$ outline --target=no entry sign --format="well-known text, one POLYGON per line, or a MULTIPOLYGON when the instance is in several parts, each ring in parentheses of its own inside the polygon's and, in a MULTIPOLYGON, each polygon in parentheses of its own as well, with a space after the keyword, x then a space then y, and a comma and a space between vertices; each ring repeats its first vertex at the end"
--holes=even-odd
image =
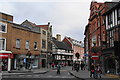
POLYGON ((92 56, 93 61, 94 60, 98 60, 99 58, 98 54, 97 53, 93 53, 92 56))

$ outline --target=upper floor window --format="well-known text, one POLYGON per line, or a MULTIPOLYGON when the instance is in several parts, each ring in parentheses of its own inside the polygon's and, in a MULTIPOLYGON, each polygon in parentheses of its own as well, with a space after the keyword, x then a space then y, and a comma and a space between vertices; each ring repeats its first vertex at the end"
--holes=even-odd
POLYGON ((7 24, 0 22, 0 32, 5 33, 7 32, 7 24))
POLYGON ((120 7, 117 11, 118 16, 117 14, 118 17, 118 20, 120 20, 120 7))
POLYGON ((34 49, 37 50, 37 42, 34 42, 34 49))
POLYGON ((108 25, 112 24, 112 18, 113 20, 112 15, 112 13, 108 14, 108 25))
POLYGON ((20 48, 20 39, 16 39, 16 48, 20 48))
POLYGON ((46 31, 43 30, 42 32, 45 36, 46 35, 46 31))
POLYGON ((0 38, 0 50, 5 50, 6 46, 5 47, 6 43, 6 39, 0 38))
POLYGON ((46 48, 46 40, 42 40, 42 48, 46 48))
POLYGON ((30 49, 29 46, 29 41, 27 39, 26 44, 26 49, 30 49))

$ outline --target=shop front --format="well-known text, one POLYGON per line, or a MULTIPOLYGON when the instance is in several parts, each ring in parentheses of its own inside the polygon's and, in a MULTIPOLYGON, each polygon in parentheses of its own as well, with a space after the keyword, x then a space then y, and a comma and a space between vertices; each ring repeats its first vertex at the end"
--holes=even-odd
POLYGON ((13 59, 13 55, 11 51, 0 51, 0 70, 5 71, 10 71, 11 69, 11 59, 13 59))

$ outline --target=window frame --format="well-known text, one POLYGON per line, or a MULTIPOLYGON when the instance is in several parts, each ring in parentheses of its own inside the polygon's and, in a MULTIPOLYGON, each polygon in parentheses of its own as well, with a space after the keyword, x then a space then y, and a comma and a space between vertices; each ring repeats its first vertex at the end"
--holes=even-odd
POLYGON ((21 41, 20 39, 16 39, 16 48, 18 48, 19 50, 21 41), (18 41, 19 41, 19 42, 18 43, 18 41))
POLYGON ((26 40, 25 47, 26 49, 30 49, 30 41, 28 40, 26 40), (27 44, 27 42, 28 42, 28 43, 27 44))
POLYGON ((4 39, 4 44, 1 45, 2 47, 0 47, 1 49, 0 50, 6 50, 6 38, 0 38, 0 40, 4 39), (3 45, 4 45, 5 46, 3 46, 3 45))
POLYGON ((42 48, 45 49, 46 49, 46 44, 46 40, 42 39, 42 48), (44 41, 45 43, 43 43, 44 41))
POLYGON ((34 42, 34 50, 37 50, 38 48, 38 43, 36 42, 34 42), (35 46, 36 46, 36 47, 35 48, 35 46))
POLYGON ((42 34, 46 35, 46 31, 44 30, 43 29, 42 34))
POLYGON ((118 8, 117 11, 117 19, 119 22, 120 18, 120 8, 118 8))
POLYGON ((7 33, 7 24, 2 22, 0 22, 0 33, 7 33), (5 31, 2 31, 2 25, 5 25, 5 31))

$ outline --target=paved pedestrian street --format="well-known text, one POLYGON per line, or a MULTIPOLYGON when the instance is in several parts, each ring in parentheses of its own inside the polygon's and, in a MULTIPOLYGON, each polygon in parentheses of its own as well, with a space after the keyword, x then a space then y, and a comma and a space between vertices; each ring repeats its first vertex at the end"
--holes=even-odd
MULTIPOLYGON (((71 67, 67 67, 69 66, 65 67, 61 69, 61 73, 59 74, 58 75, 56 69, 49 69, 45 74, 44 71, 46 70, 41 71, 44 73, 28 73, 22 74, 24 73, 20 74, 14 74, 16 73, 12 74, 10 73, 6 75, 2 75, 2 80, 120 80, 120 78, 114 78, 103 75, 102 74, 102 78, 94 79, 95 78, 90 78, 89 75, 89 71, 87 70, 79 70, 77 73, 76 71, 71 69, 71 67)), ((37 71, 36 69, 35 71, 37 71)))
POLYGON ((59 76, 56 72, 56 70, 51 70, 45 74, 27 74, 13 75, 6 75, 2 77, 3 79, 1 80, 9 80, 7 79, 12 80, 22 80, 20 79, 25 80, 52 80, 50 79, 57 80, 68 80, 66 79, 71 80, 79 80, 73 76, 66 70, 61 70, 61 74, 59 76))

